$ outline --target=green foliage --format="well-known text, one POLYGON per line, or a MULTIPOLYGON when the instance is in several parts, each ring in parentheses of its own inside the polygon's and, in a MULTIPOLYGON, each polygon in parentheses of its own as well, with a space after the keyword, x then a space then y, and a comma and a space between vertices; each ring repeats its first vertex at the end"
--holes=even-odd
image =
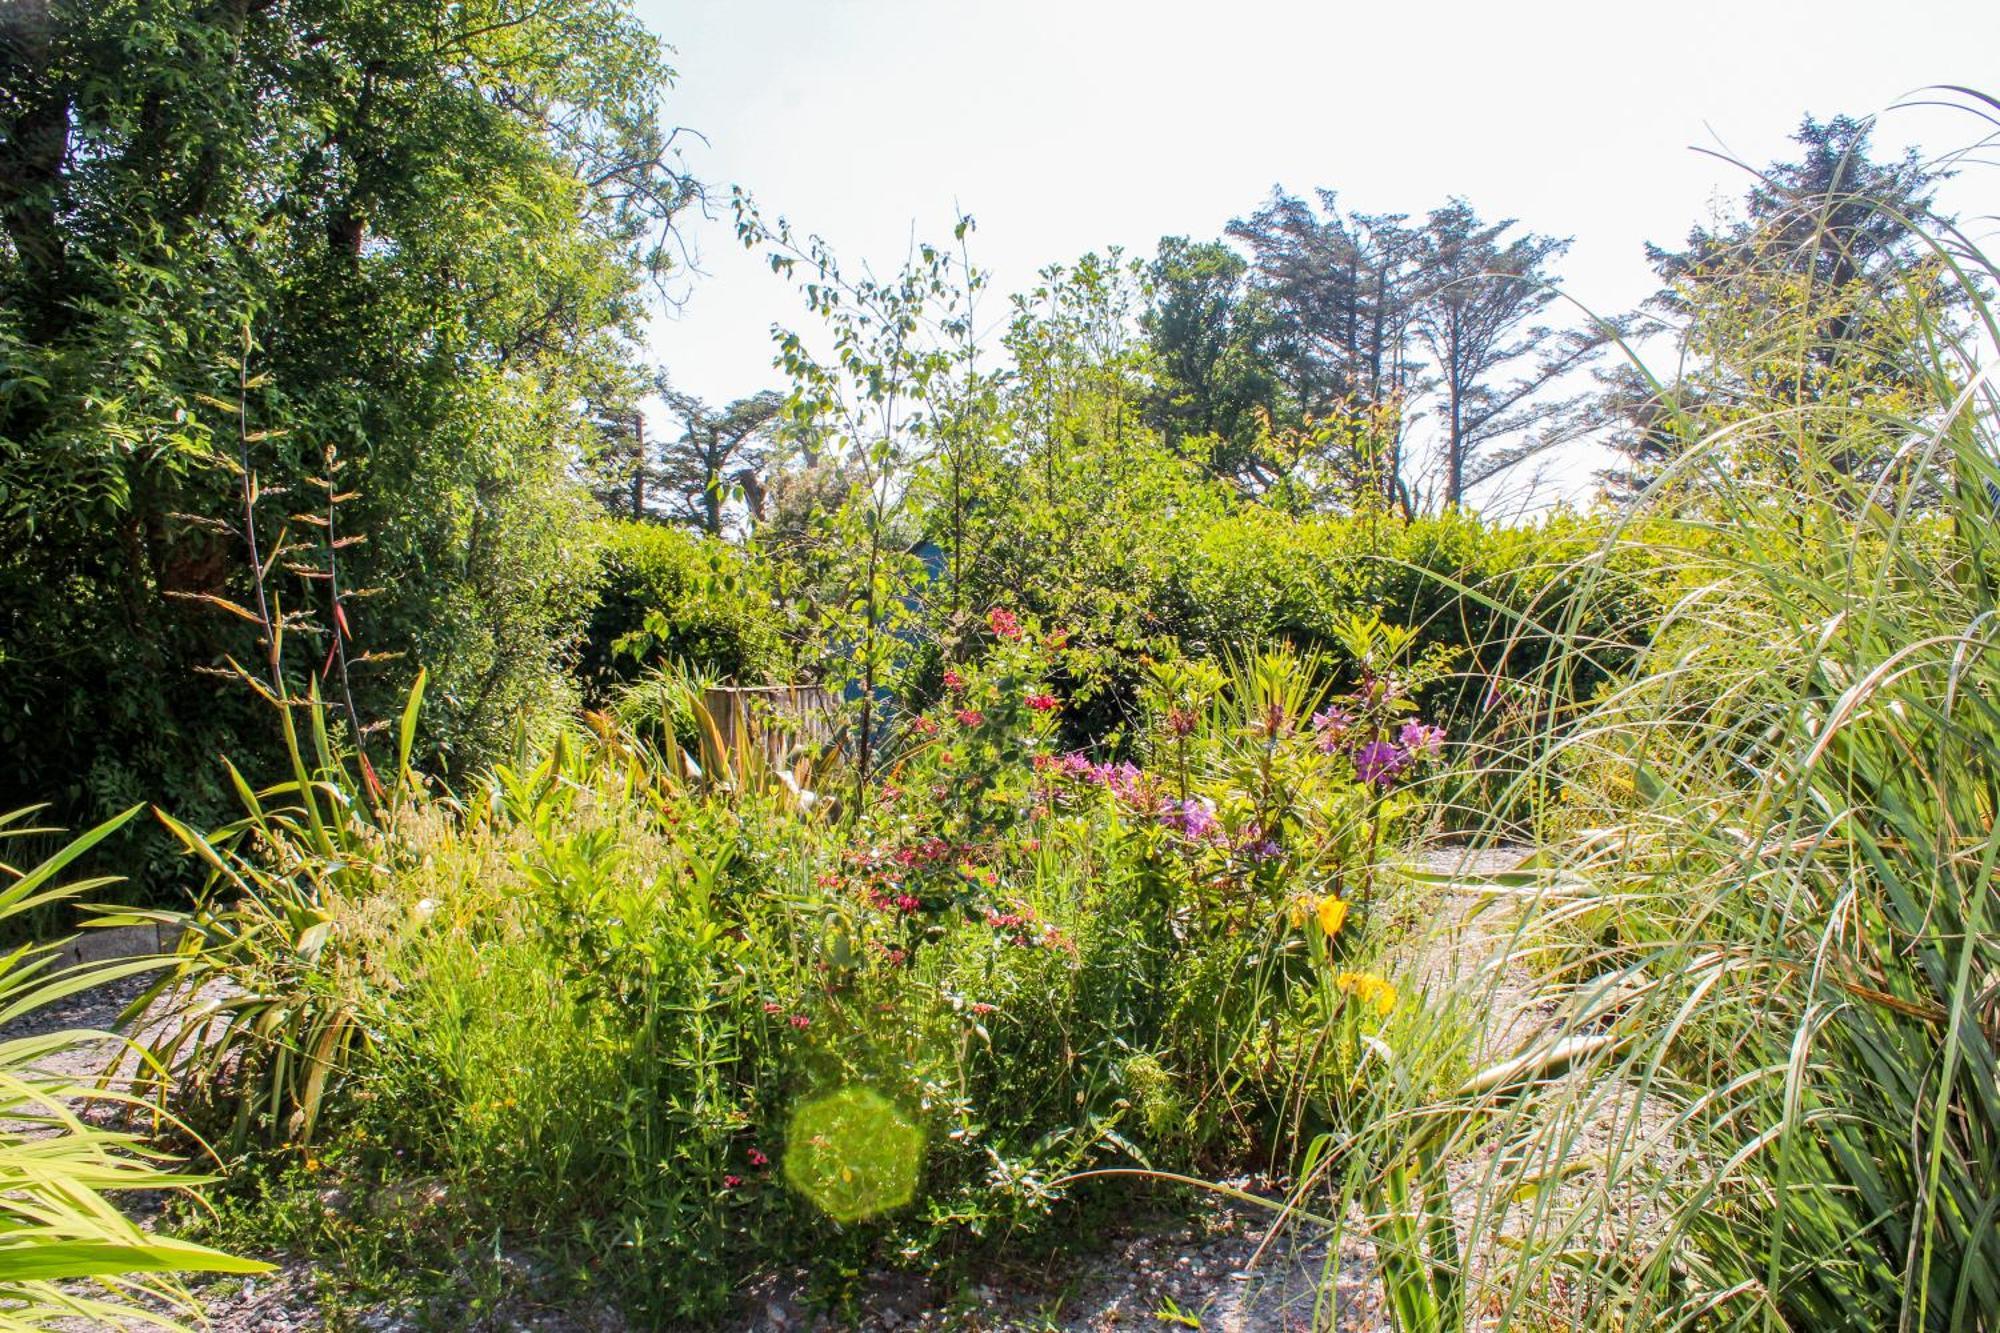
POLYGON ((606 520, 599 524, 602 541, 602 579, 577 666, 578 674, 600 695, 614 683, 637 678, 646 665, 672 661, 700 673, 753 685, 774 679, 782 672, 785 659, 774 623, 770 595, 756 561, 741 548, 683 528, 642 521, 606 520))
MULTIPOLYGON (((1160 718, 1175 743, 1149 771, 1058 755, 1051 676, 1068 647, 1001 610, 986 620, 990 645, 952 669, 945 698, 886 738, 869 800, 847 812, 726 770, 706 749, 699 781, 607 728, 498 769, 458 801, 426 796, 408 777, 368 814, 331 754, 311 780, 244 796, 251 813, 215 838, 184 834, 215 876, 163 992, 171 1017, 150 1039, 198 1126, 233 1125, 242 1191, 269 1190, 273 1219, 300 1209, 297 1191, 335 1192, 395 1244, 459 1250, 497 1232, 610 1289, 635 1316, 659 1321, 714 1316, 744 1277, 787 1255, 815 1255, 836 1290, 834 1254, 938 1266, 996 1237, 1045 1225, 1071 1194, 1063 1179, 1098 1163, 1226 1166, 1253 1149, 1280 1163, 1297 1150, 1297 1126, 1345 1123, 1367 1041, 1397 1010, 1392 987, 1366 968, 1400 840, 1394 825, 1418 809, 1406 779, 1438 746, 1395 730, 1409 707, 1385 676, 1370 676, 1344 720, 1312 716, 1330 686, 1313 662, 1271 655, 1235 676, 1162 677, 1162 690, 1202 693, 1200 719, 1160 718)), ((1408 637, 1365 617, 1344 628, 1356 657, 1386 674, 1408 637)), ((336 1236, 353 1225, 324 1208, 293 1234, 336 1236)))
MULTIPOLYGON (((1559 771, 1567 780, 1560 834, 1524 873, 1496 885, 1521 911, 1499 961, 1538 969, 1555 1017, 1527 1035, 1511 1071, 1412 1114, 1451 1133, 1448 1155, 1490 1140, 1506 1144, 1501 1166, 1479 1184, 1464 1249, 1502 1253, 1485 1299, 1507 1325, 1605 1327, 1992 1329, 2000 1302, 2000 1104, 1991 980, 2000 962, 1996 904, 2000 657, 1995 650, 2000 414, 1991 383, 2000 337, 1990 300, 1997 268, 1975 245, 1913 233, 1880 249, 1882 268, 1851 288, 1853 331, 1890 339, 1887 356, 1826 359, 1820 308, 1809 302, 1695 305, 1696 338, 1730 351, 1725 369, 1749 393, 1718 418, 1699 400, 1685 414, 1711 423, 1640 499, 1632 520, 1672 581, 1650 649, 1573 721, 1545 726, 1526 783, 1559 771), (1590 1178, 1580 1191, 1552 1185, 1574 1171, 1590 1178)), ((1499 967, 1463 988, 1467 998, 1491 997, 1499 967)), ((1624 532, 1614 530, 1590 564, 1616 559, 1624 532)), ((1748 248, 1786 239, 1789 213, 1748 248)))
MULTIPOLYGON (((139 1229, 107 1196, 122 1191, 186 1189, 208 1183, 207 1178, 175 1174, 135 1134, 104 1129, 81 1115, 88 1100, 125 1100, 98 1087, 92 1078, 59 1071, 65 1058, 108 1038, 108 1033, 54 1029, 0 1039, 0 1233, 0 1325, 14 1331, 60 1327, 78 1319, 107 1324, 140 1318, 171 1329, 179 1326, 155 1311, 140 1312, 143 1303, 154 1302, 177 1315, 199 1311, 174 1274, 264 1272, 271 1266, 139 1229)), ((0 960, 0 1023, 31 1018, 81 992, 161 966, 151 957, 62 968, 52 944, 12 951, 0 960)), ((102 878, 63 882, 64 871, 138 812, 130 809, 25 870, 0 865, 0 921, 50 902, 67 902, 112 882, 102 878)), ((33 810, 0 815, 0 842, 48 831, 26 826, 33 810)))
MULTIPOLYGON (((661 45, 618 3, 382 5, 335 0, 263 5, 37 0, 11 9, 0 64, 0 444, 0 741, 13 756, 0 785, 82 814, 157 799, 206 824, 230 804, 212 756, 234 753, 253 771, 281 762, 254 701, 223 696, 204 671, 248 654, 248 631, 207 599, 243 600, 250 580, 233 523, 239 467, 254 468, 268 497, 299 513, 318 507, 309 482, 332 449, 349 463, 348 615, 364 650, 422 660, 433 670, 431 738, 452 760, 472 764, 500 749, 523 711, 540 723, 567 710, 558 677, 591 571, 569 548, 586 504, 569 472, 593 428, 576 406, 620 372, 646 273, 660 264, 664 224, 689 195, 656 116, 668 76, 661 45)), ((409 676, 361 671, 355 679, 364 715, 393 707, 409 676)), ((321 654, 330 647, 323 587, 290 601, 321 654)))

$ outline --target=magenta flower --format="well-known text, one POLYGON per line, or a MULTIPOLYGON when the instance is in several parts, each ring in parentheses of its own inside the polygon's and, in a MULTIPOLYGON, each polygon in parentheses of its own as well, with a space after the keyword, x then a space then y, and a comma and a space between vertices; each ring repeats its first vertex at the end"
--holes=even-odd
POLYGON ((1218 827, 1212 805, 1204 799, 1196 798, 1182 801, 1169 800, 1162 805, 1160 817, 1165 824, 1191 840, 1204 840, 1213 835, 1218 827))
POLYGON ((1044 691, 1033 693, 1027 696, 1025 702, 1028 708, 1037 712, 1050 712, 1058 708, 1058 701, 1055 696, 1044 691))
POLYGON ((1378 740, 1365 745, 1355 752, 1354 763, 1357 779, 1385 787, 1389 785, 1401 771, 1408 759, 1401 749, 1391 742, 1378 740))
POLYGON ((967 728, 976 728, 982 725, 985 721, 983 713, 979 710, 967 708, 957 712, 956 719, 963 726, 967 728))
POLYGON ((943 685, 950 690, 957 690, 963 687, 963 679, 955 670, 947 669, 943 675, 943 685))
POLYGON ((1337 706, 1331 706, 1312 717, 1317 747, 1322 753, 1333 753, 1353 723, 1352 715, 1346 710, 1337 706))
POLYGON ((1425 725, 1414 721, 1403 724, 1398 738, 1403 749, 1412 755, 1437 753, 1441 748, 1445 734, 1441 727, 1425 725))
POLYGON ((1011 611, 996 608, 989 613, 988 620, 989 627, 996 636, 1009 640, 1018 640, 1023 632, 1017 618, 1011 611))

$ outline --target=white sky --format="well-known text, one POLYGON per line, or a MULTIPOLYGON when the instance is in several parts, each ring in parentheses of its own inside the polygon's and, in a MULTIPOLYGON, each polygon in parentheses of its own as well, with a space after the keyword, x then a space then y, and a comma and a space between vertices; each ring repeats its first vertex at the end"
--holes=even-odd
MULTIPOLYGON (((1350 209, 1419 213, 1460 193, 1486 216, 1577 239, 1561 270, 1570 295, 1597 310, 1627 309, 1653 290, 1642 242, 1675 242, 1717 202, 1741 195, 1744 172, 1690 148, 1719 148, 1755 165, 1785 154, 1800 115, 1880 112, 1924 85, 1957 82, 2000 94, 2000 4, 1989 0, 1748 0, 1378 3, 1129 3, 1119 0, 639 0, 640 15, 675 47, 679 80, 668 117, 708 138, 687 143, 687 164, 715 189, 714 219, 688 224, 701 267, 678 314, 656 321, 651 350, 679 388, 718 402, 784 382, 772 365, 771 323, 806 324, 797 293, 734 243, 727 185, 744 184, 768 214, 827 237, 848 267, 895 268, 912 235, 947 241, 956 207, 977 217, 973 258, 995 275, 982 315, 1003 321, 1006 293, 1030 284, 1037 268, 1115 243, 1146 256, 1164 233, 1213 238, 1281 183, 1296 194, 1330 186, 1350 209)), ((1885 113, 1877 150, 1960 148, 1982 128, 1964 113, 1906 110, 1885 113)), ((1989 181, 1961 181, 1947 200, 1963 212, 1994 213, 1989 181)))

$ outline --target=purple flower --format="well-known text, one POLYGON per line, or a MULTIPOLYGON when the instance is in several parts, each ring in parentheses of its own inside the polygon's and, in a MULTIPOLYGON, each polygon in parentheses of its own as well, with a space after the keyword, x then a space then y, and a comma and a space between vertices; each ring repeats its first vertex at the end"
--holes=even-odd
POLYGON ((1392 742, 1378 740, 1359 747, 1353 758, 1357 779, 1385 787, 1395 779, 1407 762, 1407 755, 1392 742))
POLYGON ((1204 799, 1194 798, 1182 801, 1169 800, 1162 804, 1160 815, 1162 822, 1191 840, 1203 840, 1212 836, 1218 828, 1212 805, 1204 799))
POLYGON ((1278 842, 1269 838, 1264 838, 1251 845, 1247 850, 1251 859, 1260 863, 1276 858, 1282 854, 1282 848, 1278 842))
POLYGON ((1441 748, 1445 734, 1441 727, 1425 725, 1415 721, 1404 723, 1400 730, 1398 739, 1403 749, 1411 755, 1434 754, 1441 748))

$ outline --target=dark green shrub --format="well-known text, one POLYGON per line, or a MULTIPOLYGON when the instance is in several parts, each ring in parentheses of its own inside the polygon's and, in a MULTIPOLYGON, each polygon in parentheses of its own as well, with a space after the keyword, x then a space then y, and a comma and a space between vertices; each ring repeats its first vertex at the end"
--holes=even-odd
POLYGON ((603 560, 599 597, 589 621, 577 668, 587 691, 601 696, 613 685, 636 679, 647 665, 671 661, 703 674, 755 684, 782 673, 786 658, 755 563, 741 548, 687 529, 640 521, 608 521, 602 524, 603 560))

